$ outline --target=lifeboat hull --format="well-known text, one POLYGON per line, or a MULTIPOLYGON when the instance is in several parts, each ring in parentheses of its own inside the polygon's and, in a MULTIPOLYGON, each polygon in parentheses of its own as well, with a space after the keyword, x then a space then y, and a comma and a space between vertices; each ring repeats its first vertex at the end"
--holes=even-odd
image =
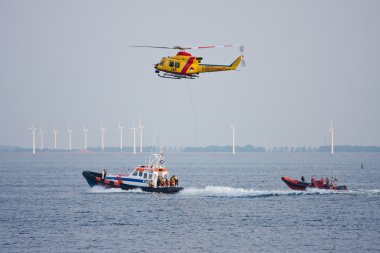
POLYGON ((329 190, 348 190, 348 187, 345 185, 338 186, 328 185, 317 185, 319 184, 312 185, 311 183, 305 182, 300 181, 286 176, 280 178, 288 185, 288 187, 294 190, 305 190, 308 188, 326 189, 329 190))
POLYGON ((125 190, 141 189, 142 191, 149 192, 165 193, 169 194, 172 193, 176 193, 184 189, 183 188, 183 187, 174 186, 166 187, 157 187, 159 188, 152 187, 148 187, 131 185, 101 178, 101 173, 94 172, 88 171, 83 171, 82 174, 87 181, 90 187, 94 187, 96 185, 100 185, 104 186, 108 188, 119 188, 125 190))

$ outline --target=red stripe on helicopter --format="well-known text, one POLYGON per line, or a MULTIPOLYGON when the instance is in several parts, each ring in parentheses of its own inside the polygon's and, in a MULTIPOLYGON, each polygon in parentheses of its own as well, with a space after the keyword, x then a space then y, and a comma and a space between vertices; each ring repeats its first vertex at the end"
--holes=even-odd
POLYGON ((192 64, 193 64, 194 60, 196 57, 190 57, 183 69, 182 68, 181 74, 186 74, 187 71, 192 64))

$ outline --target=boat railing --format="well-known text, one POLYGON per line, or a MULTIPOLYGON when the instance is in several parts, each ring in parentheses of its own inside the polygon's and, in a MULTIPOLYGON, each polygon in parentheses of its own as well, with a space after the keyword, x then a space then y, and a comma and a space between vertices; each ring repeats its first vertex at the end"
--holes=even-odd
POLYGON ((149 158, 149 167, 152 168, 159 168, 161 163, 162 165, 164 162, 164 158, 162 153, 160 154, 152 154, 149 158))

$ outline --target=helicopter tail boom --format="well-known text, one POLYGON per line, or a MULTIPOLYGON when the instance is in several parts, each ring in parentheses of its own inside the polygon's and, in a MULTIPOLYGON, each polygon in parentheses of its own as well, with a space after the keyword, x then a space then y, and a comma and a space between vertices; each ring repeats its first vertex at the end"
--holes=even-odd
POLYGON ((241 55, 230 65, 217 65, 201 64, 199 65, 200 69, 199 73, 200 72, 210 72, 223 71, 236 70, 238 66, 239 66, 243 59, 243 55, 241 55))

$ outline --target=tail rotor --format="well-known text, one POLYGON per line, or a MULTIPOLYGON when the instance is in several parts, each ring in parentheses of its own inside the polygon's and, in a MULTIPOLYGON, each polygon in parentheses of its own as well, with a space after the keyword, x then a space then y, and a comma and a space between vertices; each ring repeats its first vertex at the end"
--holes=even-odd
POLYGON ((244 48, 245 50, 244 45, 240 45, 239 49, 240 49, 241 54, 243 57, 242 63, 242 67, 245 67, 246 66, 246 62, 244 56, 244 48))

